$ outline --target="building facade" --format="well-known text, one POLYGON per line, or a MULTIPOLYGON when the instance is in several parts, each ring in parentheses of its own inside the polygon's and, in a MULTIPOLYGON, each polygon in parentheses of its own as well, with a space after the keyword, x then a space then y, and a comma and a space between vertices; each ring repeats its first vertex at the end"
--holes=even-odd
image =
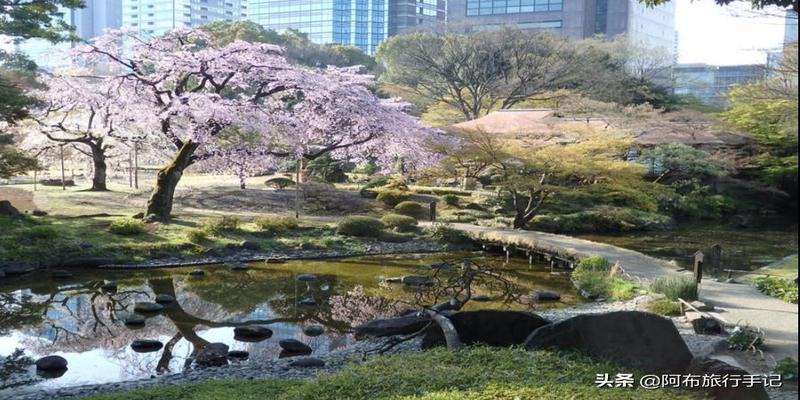
POLYGON ((211 22, 223 20, 237 20, 246 16, 246 0, 121 0, 122 27, 137 30, 141 35, 148 36, 159 35, 176 28, 183 27, 195 27, 211 22))
POLYGON ((640 4, 635 0, 449 0, 447 10, 447 19, 449 24, 462 24, 469 29, 485 29, 506 25, 510 25, 525 29, 539 29, 553 31, 570 40, 577 40, 599 35, 614 37, 621 34, 627 34, 632 41, 654 48, 662 47, 672 54, 676 52, 677 36, 675 28, 675 3, 671 2, 654 8, 648 8, 640 4))
POLYGON ((447 13, 447 0, 388 0, 389 14, 389 36, 399 34, 418 26, 428 24, 446 21, 447 13))
POLYGON ((673 69, 675 83, 674 94, 681 96, 692 96, 698 99, 702 103, 715 106, 724 106, 726 102, 724 95, 732 86, 765 79, 767 71, 764 65, 746 65, 716 66, 705 64, 678 64, 673 69))

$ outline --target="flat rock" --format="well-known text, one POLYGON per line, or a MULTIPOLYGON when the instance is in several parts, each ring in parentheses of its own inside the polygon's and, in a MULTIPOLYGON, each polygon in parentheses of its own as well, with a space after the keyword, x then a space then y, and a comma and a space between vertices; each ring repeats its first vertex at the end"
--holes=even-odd
POLYGON ((423 316, 409 315, 395 318, 374 320, 361 325, 355 328, 355 335, 357 338, 374 337, 381 337, 397 335, 404 335, 417 332, 424 328, 430 322, 430 318, 423 316))
POLYGON ((139 326, 144 325, 146 320, 145 316, 144 316, 140 314, 133 313, 128 315, 123 319, 123 323, 128 326, 139 326))
POLYGON ((533 291, 530 295, 532 299, 539 301, 557 301, 561 299, 560 293, 551 291, 546 291, 539 290, 533 291))
POLYGON ((40 358, 36 362, 36 366, 37 370, 48 371, 57 371, 66 369, 68 364, 66 359, 60 356, 55 355, 51 355, 40 358))
MULTIPOLYGON (((490 346, 505 347, 523 344, 531 332, 551 322, 535 314, 525 312, 494 310, 479 310, 477 311, 465 311, 452 314, 449 318, 458 332, 459 338, 463 344, 485 344, 490 346)), ((441 329, 437 323, 427 329, 422 340, 422 348, 428 348, 445 344, 445 339, 441 329)))
POLYGON ((226 365, 228 362, 228 355, 229 347, 223 343, 210 343, 203 348, 197 355, 194 361, 199 366, 204 367, 208 367, 226 365))
POLYGON ((434 281, 432 277, 427 276, 413 275, 402 276, 401 281, 402 283, 409 286, 429 286, 433 285, 434 281))
POLYGON ((297 274, 296 280, 302 282, 312 282, 318 280, 318 278, 316 275, 308 273, 303 273, 298 275, 297 274))
POLYGON ((259 326, 244 326, 234 328, 234 339, 241 341, 260 341, 269 338, 273 335, 273 331, 267 327, 259 326))
POLYGON ((160 294, 156 296, 155 301, 157 303, 162 305, 174 303, 176 299, 172 295, 164 294, 160 294))
POLYGON ((300 354, 305 353, 307 354, 312 352, 312 349, 306 344, 295 339, 284 339, 279 341, 279 346, 288 352, 292 353, 296 353, 300 354))
POLYGON ((137 339, 132 342, 130 346, 135 352, 141 353, 154 352, 159 350, 164 346, 160 341, 147 339, 137 339))
MULTIPOLYGON (((720 360, 704 357, 697 357, 692 359, 684 373, 687 374, 703 376, 703 375, 726 376, 738 375, 741 376, 751 374, 743 369, 726 363, 720 360)), ((721 387, 705 388, 706 392, 714 399, 719 400, 767 400, 770 398, 762 384, 751 387, 747 387, 741 383, 738 387, 721 387)))
POLYGON ((320 368, 325 366, 325 362, 319 358, 313 357, 300 357, 293 360, 288 364, 292 367, 301 368, 320 368))
POLYGON ((384 279, 384 282, 389 283, 402 283, 402 277, 389 277, 384 279))
POLYGON ((313 325, 305 327, 303 331, 305 335, 312 337, 314 337, 322 335, 325 331, 324 327, 323 327, 319 325, 313 325))
POLYGON ((249 352, 241 350, 233 350, 228 352, 227 356, 229 357, 227 358, 241 359, 245 359, 249 358, 249 352))
POLYGON ((134 312, 139 313, 154 313, 162 311, 165 307, 163 305, 153 302, 137 302, 134 306, 134 312))
POLYGON ((699 311, 707 312, 708 311, 713 311, 715 306, 696 300, 689 303, 699 311))
POLYGON ((685 370, 692 358, 692 354, 671 320, 654 314, 635 311, 618 311, 602 314, 584 314, 538 328, 526 339, 525 346, 528 350, 551 348, 562 350, 577 350, 593 357, 609 359, 626 367, 639 369, 649 374, 661 374, 666 373, 679 374, 685 370))

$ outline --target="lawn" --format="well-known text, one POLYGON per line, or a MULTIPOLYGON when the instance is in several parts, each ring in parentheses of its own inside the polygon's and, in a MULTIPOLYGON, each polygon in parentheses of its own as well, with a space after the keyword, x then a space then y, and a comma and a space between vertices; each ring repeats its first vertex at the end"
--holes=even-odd
POLYGON ((149 388, 135 391, 102 394, 83 398, 87 400, 146 400, 274 399, 306 399, 310 400, 343 399, 415 399, 438 400, 477 399, 583 399, 613 400, 700 399, 699 394, 670 390, 648 390, 628 388, 600 388, 594 385, 596 374, 614 374, 618 372, 636 372, 610 363, 597 361, 574 353, 529 352, 519 349, 503 349, 483 347, 472 347, 455 352, 440 349, 423 352, 377 357, 366 363, 351 365, 334 374, 323 375, 308 382, 294 382, 282 380, 224 380, 149 388))

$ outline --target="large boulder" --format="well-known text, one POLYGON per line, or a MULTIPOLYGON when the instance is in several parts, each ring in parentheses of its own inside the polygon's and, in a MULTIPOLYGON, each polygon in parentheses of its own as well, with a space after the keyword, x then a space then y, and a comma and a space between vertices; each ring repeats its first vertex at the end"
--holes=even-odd
POLYGON ((0 215, 4 216, 13 217, 18 217, 22 215, 20 211, 12 205, 10 201, 6 200, 0 200, 0 215))
POLYGON ((579 350, 591 356, 613 360, 627 367, 640 369, 648 373, 682 373, 692 360, 692 355, 671 320, 654 314, 635 311, 621 311, 602 314, 585 314, 539 328, 532 332, 525 342, 526 349, 533 350, 548 348, 555 348, 563 350, 579 350))
POLYGON ((429 276, 419 275, 408 275, 402 277, 401 280, 402 283, 409 286, 430 286, 434 284, 433 278, 429 276))
MULTIPOLYGON (((525 312, 492 310, 482 310, 478 311, 468 311, 452 314, 449 318, 458 332, 459 338, 463 344, 486 344, 492 346, 510 346, 523 344, 528 336, 536 329, 549 324, 547 320, 535 314, 525 312)), ((445 344, 443 332, 438 324, 433 324, 426 332, 422 341, 422 348, 428 348, 445 344)))
POLYGON ((295 339, 285 339, 279 341, 279 346, 284 350, 289 353, 296 354, 309 354, 313 351, 308 345, 295 339))
POLYGON ((203 348, 197 355, 195 359, 195 364, 202 367, 209 367, 225 365, 228 363, 228 353, 229 347, 223 343, 210 343, 203 348))
POLYGON ((131 348, 136 352, 141 353, 154 352, 159 350, 164 346, 160 341, 147 339, 136 339, 131 344, 131 348))
MULTIPOLYGON (((733 366, 722 361, 706 357, 697 357, 692 359, 688 367, 685 372, 686 375, 698 375, 731 376, 735 375, 739 376, 750 375, 750 373, 740 368, 733 366)), ((741 383, 738 387, 730 387, 730 385, 720 387, 704 388, 714 400, 768 400, 769 397, 763 385, 756 385, 752 387, 748 387, 741 383)))
POLYGON ((423 316, 410 315, 395 318, 374 320, 356 327, 355 334, 356 338, 373 337, 382 337, 398 335, 404 335, 417 332, 424 328, 430 321, 429 317, 423 316))
POLYGON ((274 332, 272 330, 266 327, 260 326, 244 326, 234 328, 234 339, 239 341, 250 342, 256 342, 264 340, 270 338, 274 332))
POLYGON ((156 313, 162 311, 165 307, 161 304, 153 302, 136 302, 134 305, 134 312, 139 313, 156 313))
POLYGON ((37 370, 48 371, 54 371, 65 370, 67 367, 67 360, 60 356, 55 355, 51 355, 40 358, 36 362, 36 366, 37 370))

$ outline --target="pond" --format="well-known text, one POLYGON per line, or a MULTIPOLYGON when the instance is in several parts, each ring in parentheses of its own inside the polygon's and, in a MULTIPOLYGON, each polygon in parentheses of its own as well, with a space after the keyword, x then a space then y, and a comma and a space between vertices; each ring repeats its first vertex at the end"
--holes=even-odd
POLYGON ((466 308, 541 308, 571 305, 581 301, 565 274, 554 274, 544 265, 529 265, 526 260, 512 258, 508 263, 500 256, 475 253, 368 257, 319 261, 292 261, 282 264, 254 263, 245 271, 234 271, 223 265, 203 267, 206 275, 195 277, 188 274, 193 268, 115 271, 76 271, 72 278, 55 280, 47 273, 0 283, 0 360, 7 358, 0 369, 0 397, 24 387, 52 388, 123 381, 178 372, 192 367, 191 358, 209 342, 224 342, 232 349, 250 352, 249 363, 281 357, 278 340, 292 338, 308 344, 316 355, 344 348, 354 341, 352 327, 375 318, 392 316, 424 297, 425 290, 385 282, 386 278, 410 275, 447 276, 447 270, 430 268, 444 260, 455 266, 466 257, 491 268, 512 283, 513 294, 524 295, 533 290, 550 290, 562 293, 561 301, 535 303, 502 301, 496 285, 491 282, 478 282, 474 288, 477 294, 489 295, 490 301, 469 303, 466 308), (54 354, 67 358, 69 368, 62 376, 45 378, 36 375, 35 366, 14 364, 11 356, 17 348, 32 359, 54 354), (138 328, 126 326, 122 321, 131 312, 135 302, 150 301, 165 293, 177 299, 157 314, 147 316, 144 326, 138 328), (269 327, 274 335, 263 341, 241 341, 234 338, 234 327, 255 324, 269 327), (135 339, 155 339, 165 344, 164 348, 148 353, 134 352, 130 345, 135 339), (325 334, 313 337, 304 334, 304 328, 312 325, 323 326, 325 334), (117 282, 117 291, 111 292, 100 289, 105 280, 117 282), (296 279, 307 272, 315 275, 315 280, 306 282, 296 279))

